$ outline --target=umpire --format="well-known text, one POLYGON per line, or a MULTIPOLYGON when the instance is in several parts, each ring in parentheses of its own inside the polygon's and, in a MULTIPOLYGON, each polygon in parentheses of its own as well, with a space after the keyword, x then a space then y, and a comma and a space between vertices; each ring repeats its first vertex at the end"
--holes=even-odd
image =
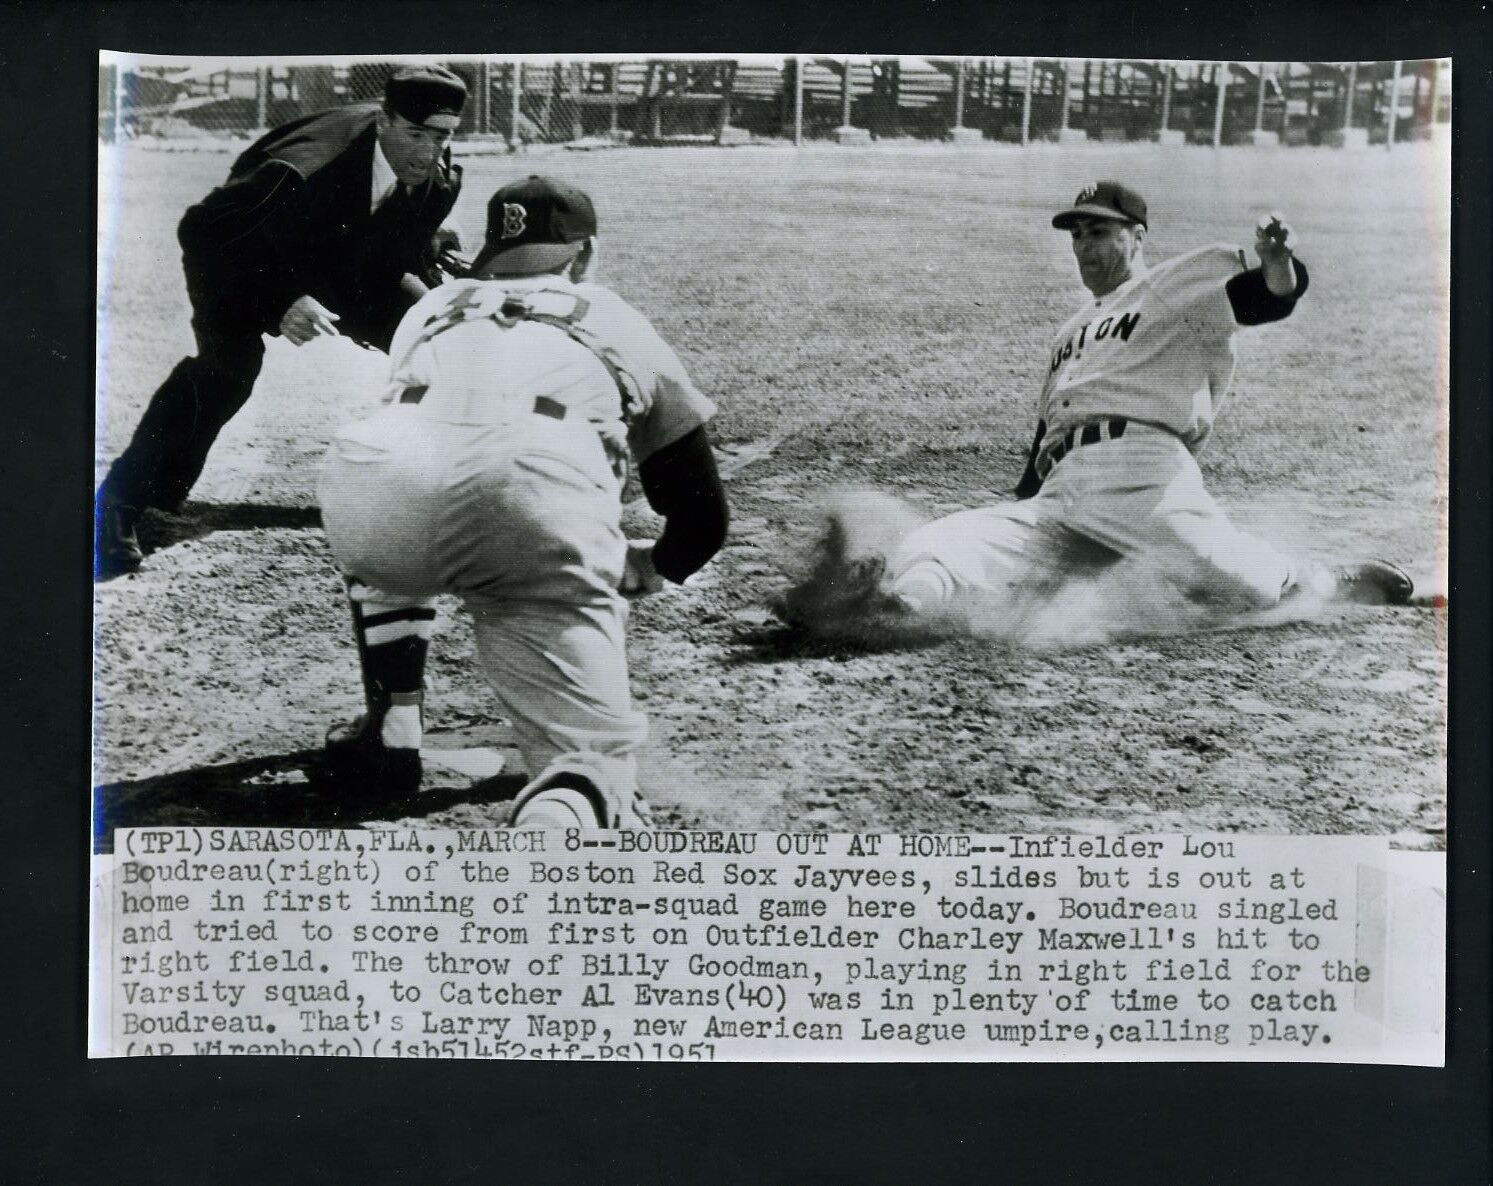
POLYGON ((455 204, 462 175, 448 148, 467 95, 461 78, 439 66, 400 69, 386 83, 383 102, 358 103, 304 117, 270 131, 235 160, 227 181, 187 211, 178 228, 198 355, 180 361, 153 396, 126 450, 114 461, 95 498, 95 573, 101 579, 135 570, 143 559, 135 527, 146 507, 178 510, 199 477, 218 433, 246 402, 262 366, 265 334, 279 334, 298 346, 322 334, 340 334, 385 351, 404 312, 437 281, 437 260, 443 221, 455 204))

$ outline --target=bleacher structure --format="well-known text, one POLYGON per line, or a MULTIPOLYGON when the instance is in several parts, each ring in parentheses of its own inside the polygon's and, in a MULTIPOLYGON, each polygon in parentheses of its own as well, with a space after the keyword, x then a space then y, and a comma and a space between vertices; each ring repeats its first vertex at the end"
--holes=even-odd
MULTIPOLYGON (((1009 58, 803 58, 693 58, 620 60, 492 58, 449 62, 471 88, 460 136, 497 141, 510 148, 546 143, 731 144, 782 138, 850 143, 901 138, 1012 141, 1154 141, 1219 145, 1274 143, 1337 146, 1425 138, 1450 121, 1450 60, 1354 63, 1165 62, 1132 60, 1009 58)), ((100 138, 240 138, 320 108, 378 97, 394 62, 250 64, 232 60, 168 63, 126 59, 100 67, 100 138)))

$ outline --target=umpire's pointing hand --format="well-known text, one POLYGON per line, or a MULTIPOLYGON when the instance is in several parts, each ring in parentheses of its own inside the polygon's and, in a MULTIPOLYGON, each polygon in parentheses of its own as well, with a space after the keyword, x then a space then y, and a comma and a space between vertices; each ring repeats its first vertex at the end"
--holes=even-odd
POLYGON ((338 332, 335 322, 340 318, 310 295, 304 295, 291 304, 282 318, 280 328, 282 335, 296 346, 300 346, 320 335, 337 336, 338 332))

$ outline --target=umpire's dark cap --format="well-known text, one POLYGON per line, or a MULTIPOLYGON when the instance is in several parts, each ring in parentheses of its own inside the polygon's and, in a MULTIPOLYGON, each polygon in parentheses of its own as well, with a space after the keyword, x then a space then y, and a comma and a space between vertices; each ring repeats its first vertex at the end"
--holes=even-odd
POLYGON ((436 116, 460 117, 467 95, 467 86, 460 77, 448 69, 434 64, 399 69, 387 81, 385 87, 385 104, 388 110, 418 125, 425 125, 436 116))
POLYGON ((582 191, 552 178, 533 175, 524 180, 511 183, 497 190, 489 201, 485 244, 471 266, 472 275, 503 276, 532 275, 551 271, 576 257, 585 241, 597 232, 597 219, 591 199, 582 191))
POLYGON ((1108 180, 1092 183, 1079 192, 1071 207, 1060 212, 1052 219, 1053 228, 1068 229, 1081 217, 1106 219, 1147 226, 1147 207, 1143 198, 1133 190, 1115 181, 1108 180))

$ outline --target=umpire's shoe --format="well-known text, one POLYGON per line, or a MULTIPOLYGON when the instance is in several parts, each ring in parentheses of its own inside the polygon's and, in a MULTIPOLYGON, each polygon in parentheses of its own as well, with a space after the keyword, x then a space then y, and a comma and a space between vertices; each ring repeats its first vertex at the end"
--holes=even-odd
POLYGON ((136 571, 143 561, 143 553, 136 534, 136 525, 140 516, 139 509, 115 502, 101 490, 95 502, 95 580, 105 580, 136 571))
POLYGON ((404 802, 417 794, 422 780, 423 768, 419 749, 387 746, 381 738, 382 719, 365 713, 351 723, 333 726, 328 732, 321 764, 322 774, 346 796, 345 805, 351 811, 365 811, 404 802))
POLYGON ((1361 564, 1332 570, 1336 585, 1334 595, 1336 600, 1351 604, 1379 606, 1402 606, 1410 604, 1414 591, 1413 581, 1403 570, 1385 561, 1376 559, 1361 564))

